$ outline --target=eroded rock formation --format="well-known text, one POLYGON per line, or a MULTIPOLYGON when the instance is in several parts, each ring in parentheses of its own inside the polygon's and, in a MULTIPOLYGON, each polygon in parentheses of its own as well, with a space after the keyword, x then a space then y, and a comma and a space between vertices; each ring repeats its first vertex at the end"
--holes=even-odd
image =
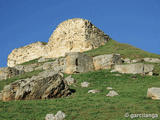
POLYGON ((16 49, 14 49, 8 57, 8 66, 12 67, 16 65, 16 64, 20 64, 37 58, 42 57, 47 58, 51 58, 63 56, 68 52, 81 52, 93 49, 105 44, 109 39, 109 36, 107 35, 96 27, 90 22, 88 20, 77 18, 73 19, 70 19, 61 23, 56 29, 53 33, 49 39, 49 41, 46 45, 42 42, 39 42, 28 45, 27 46, 16 49))

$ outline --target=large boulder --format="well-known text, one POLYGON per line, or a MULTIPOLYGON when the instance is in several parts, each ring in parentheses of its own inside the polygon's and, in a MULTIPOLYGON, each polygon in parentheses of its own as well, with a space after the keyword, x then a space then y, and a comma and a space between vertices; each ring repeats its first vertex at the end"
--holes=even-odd
MULTIPOLYGON (((51 36, 48 43, 39 42, 33 43, 29 45, 19 48, 14 49, 8 57, 8 66, 12 67, 18 64, 20 64, 31 60, 41 58, 39 57, 46 58, 56 58, 61 56, 65 56, 65 53, 72 52, 81 52, 97 48, 102 45, 103 45, 108 42, 109 38, 109 36, 105 34, 104 33, 104 32, 100 30, 87 20, 78 18, 74 18, 76 19, 70 19, 61 23, 56 29, 51 36)), ((39 62, 44 60, 40 59, 39 62)))
POLYGON ((160 59, 158 58, 144 58, 143 60, 146 62, 156 63, 160 63, 160 59))
POLYGON ((93 56, 93 61, 95 69, 95 70, 104 69, 110 69, 116 64, 121 64, 122 63, 121 56, 118 54, 104 54, 106 55, 101 55, 94 57, 93 56))
POLYGON ((149 88, 147 92, 147 97, 155 100, 160 100, 160 88, 154 87, 150 88, 149 88))
POLYGON ((41 72, 38 76, 34 76, 31 78, 24 79, 16 81, 4 87, 4 88, 2 91, 2 99, 3 101, 18 100, 22 100, 39 99, 46 99, 63 97, 67 96, 72 93, 71 92, 67 85, 64 81, 63 75, 64 74, 53 71, 43 71, 45 72, 41 72))
POLYGON ((136 64, 130 64, 120 65, 116 65, 114 66, 114 70, 121 73, 125 73, 138 74, 147 74, 153 71, 154 67, 154 65, 148 64, 138 63, 134 63, 136 64))
POLYGON ((76 52, 71 52, 73 53, 68 53, 66 54, 65 63, 64 72, 69 74, 76 73, 81 73, 91 71, 95 70, 94 69, 93 61, 92 57, 86 55, 82 53, 76 52))
POLYGON ((4 80, 15 76, 21 74, 25 73, 24 72, 23 70, 18 70, 14 68, 10 67, 3 67, 5 68, 0 68, 0 80, 4 80))

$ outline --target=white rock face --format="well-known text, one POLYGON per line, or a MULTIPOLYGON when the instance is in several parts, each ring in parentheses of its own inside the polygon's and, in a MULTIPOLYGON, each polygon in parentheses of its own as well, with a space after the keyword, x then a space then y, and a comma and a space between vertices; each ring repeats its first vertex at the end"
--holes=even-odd
POLYGON ((88 82, 82 82, 81 85, 81 87, 89 87, 90 83, 88 82))
POLYGON ((48 55, 45 57, 55 57, 64 56, 66 52, 81 52, 93 49, 105 44, 109 39, 109 36, 108 36, 103 32, 97 28, 90 22, 88 20, 77 18, 73 19, 70 19, 61 23, 56 29, 53 33, 49 39, 47 51, 48 55))
POLYGON ((160 100, 160 88, 152 87, 153 88, 148 88, 147 95, 147 97, 152 98, 154 100, 160 100))
POLYGON ((16 65, 16 64, 20 64, 34 59, 42 57, 45 58, 51 58, 63 56, 66 54, 64 53, 73 52, 81 52, 93 49, 105 44, 109 39, 109 36, 105 34, 100 30, 93 25, 92 23, 87 20, 78 18, 74 18, 76 19, 70 19, 61 23, 56 29, 53 33, 49 39, 49 42, 46 44, 39 42, 28 45, 17 49, 14 49, 8 57, 8 66, 12 67, 16 65))

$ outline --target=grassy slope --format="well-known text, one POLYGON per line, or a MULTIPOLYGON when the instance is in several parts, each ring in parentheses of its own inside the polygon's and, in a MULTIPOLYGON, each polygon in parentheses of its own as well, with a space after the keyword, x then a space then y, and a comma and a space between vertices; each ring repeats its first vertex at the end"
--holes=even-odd
MULTIPOLYGON (((71 87, 77 91, 73 95, 66 98, 55 99, 49 100, 40 100, 20 101, 0 102, 0 120, 10 120, 14 119, 21 120, 43 120, 46 114, 51 113, 55 113, 59 110, 61 110, 67 114, 66 120, 125 120, 128 119, 124 117, 124 113, 128 112, 129 113, 160 113, 160 101, 156 101, 146 98, 147 88, 155 86, 159 87, 160 83, 160 76, 147 76, 143 77, 138 74, 136 79, 132 79, 131 76, 126 74, 119 77, 114 76, 114 73, 111 73, 105 70, 100 70, 102 71, 98 71, 72 75, 77 81, 76 86, 78 87, 71 87), (115 97, 111 98, 105 96, 109 91, 105 88, 109 86, 113 87, 120 95, 115 97), (80 88, 80 82, 87 81, 91 83, 91 86, 88 88, 80 88), (91 89, 98 89, 102 91, 96 94, 90 94, 86 93, 91 89)), ((138 58, 149 57, 153 57, 160 58, 160 56, 158 55, 146 52, 139 49, 126 44, 122 44, 117 42, 111 39, 107 44, 97 49, 86 52, 85 53, 91 56, 93 56, 105 54, 118 53, 122 55, 122 57, 128 57, 132 59, 138 58)), ((4 86, 16 80, 25 78, 30 77, 39 73, 41 71, 36 71, 28 73, 23 75, 12 78, 5 81, 0 81, 0 90, 2 90, 4 86)), ((25 65, 31 64, 37 62, 37 59, 30 61, 23 64, 25 65)), ((156 64, 158 70, 160 71, 160 65, 156 64)))
POLYGON ((71 87, 77 91, 73 95, 66 98, 55 99, 45 100, 40 100, 20 101, 0 102, 0 118, 3 120, 7 119, 10 120, 14 119, 21 120, 43 120, 46 114, 51 113, 55 113, 59 110, 61 110, 67 114, 66 120, 128 120, 124 116, 125 113, 160 113, 160 101, 157 101, 146 98, 147 88, 154 86, 159 87, 160 83, 160 76, 147 76, 143 77, 138 74, 136 80, 131 77, 133 75, 123 75, 120 77, 114 76, 115 73, 111 73, 105 70, 101 70, 99 71, 91 72, 87 73, 72 75, 77 81, 76 86, 78 87, 71 87), (109 86, 112 87, 121 95, 110 98, 105 96, 109 91, 105 88, 109 86), (91 83, 91 86, 88 88, 80 88, 80 82, 87 81, 91 83), (91 89, 97 89, 102 91, 96 94, 90 94, 86 93, 91 89))
POLYGON ((100 47, 96 49, 85 52, 87 55, 94 56, 106 54, 116 53, 121 54, 121 56, 125 58, 127 57, 132 59, 139 58, 149 57, 156 58, 160 58, 160 55, 155 54, 144 51, 138 48, 136 48, 132 46, 127 44, 123 44, 111 39, 105 44, 106 45, 100 47))

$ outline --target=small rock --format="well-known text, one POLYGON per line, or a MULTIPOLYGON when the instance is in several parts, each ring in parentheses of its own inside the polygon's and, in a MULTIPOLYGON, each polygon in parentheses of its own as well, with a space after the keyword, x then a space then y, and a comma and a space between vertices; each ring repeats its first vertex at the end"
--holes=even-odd
POLYGON ((56 119, 54 120, 63 120, 65 117, 66 116, 65 113, 61 112, 63 111, 58 111, 56 115, 55 116, 56 119))
POLYGON ((88 82, 82 82, 81 85, 81 87, 87 87, 91 84, 88 82))
POLYGON ((47 114, 45 118, 45 120, 56 120, 54 115, 52 114, 47 114))
POLYGON ((113 91, 109 91, 109 93, 105 96, 107 96, 111 97, 119 95, 116 91, 112 90, 113 91))
POLYGON ((123 58, 124 63, 131 63, 131 60, 129 58, 125 58, 124 60, 123 58))
POLYGON ((93 90, 89 90, 88 93, 99 93, 101 91, 94 89, 93 90))
POLYGON ((68 85, 71 85, 77 82, 76 81, 74 78, 73 79, 71 75, 67 77, 66 76, 65 81, 66 81, 68 85))
POLYGON ((153 76, 153 72, 149 72, 148 74, 149 76, 153 76))
POLYGON ((147 97, 152 98, 154 100, 160 100, 160 88, 154 87, 150 88, 148 88, 147 95, 147 97))
POLYGON ((110 87, 105 88, 108 90, 112 90, 114 88, 110 87))

